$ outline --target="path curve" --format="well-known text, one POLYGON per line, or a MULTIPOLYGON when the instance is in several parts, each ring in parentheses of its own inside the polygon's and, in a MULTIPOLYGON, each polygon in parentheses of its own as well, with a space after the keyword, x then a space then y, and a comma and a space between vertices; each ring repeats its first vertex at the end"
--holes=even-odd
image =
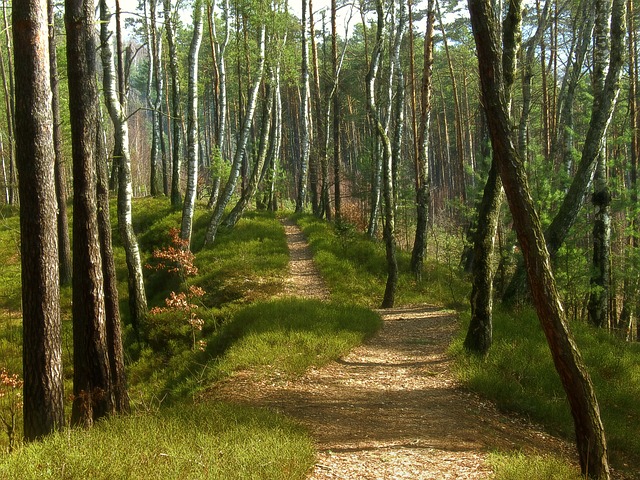
MULTIPOLYGON (((481 479, 490 477, 492 472, 485 460, 487 453, 494 450, 521 450, 527 452, 550 453, 568 452, 571 447, 567 443, 552 437, 519 418, 500 414, 491 403, 461 388, 451 372, 451 361, 445 352, 457 327, 455 315, 435 307, 422 305, 379 311, 385 323, 379 334, 338 361, 321 368, 310 369, 303 377, 291 380, 279 377, 258 380, 248 372, 242 372, 216 386, 216 397, 241 403, 269 408, 295 418, 309 429, 319 453, 310 480, 343 479, 481 479)), ((287 233, 292 236, 291 291, 304 297, 309 290, 297 284, 296 275, 309 283, 315 267, 305 263, 309 248, 296 229, 287 224, 287 233)), ((318 284, 314 283, 311 292, 318 292, 318 284)))
POLYGON ((293 296, 298 296, 306 298, 329 299, 329 292, 313 261, 313 257, 307 241, 301 229, 293 220, 287 218, 281 220, 286 234, 290 256, 288 277, 285 281, 284 295, 293 296))

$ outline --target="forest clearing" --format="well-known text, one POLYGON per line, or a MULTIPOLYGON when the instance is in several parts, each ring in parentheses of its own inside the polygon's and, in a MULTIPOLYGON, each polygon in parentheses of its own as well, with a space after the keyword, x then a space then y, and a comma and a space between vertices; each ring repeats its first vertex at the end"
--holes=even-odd
POLYGON ((596 478, 638 478, 640 371, 640 272, 637 169, 639 153, 637 8, 632 0, 509 1, 379 0, 289 4, 287 0, 0 0, 0 158, 2 165, 0 212, 0 412, 0 478, 596 478))

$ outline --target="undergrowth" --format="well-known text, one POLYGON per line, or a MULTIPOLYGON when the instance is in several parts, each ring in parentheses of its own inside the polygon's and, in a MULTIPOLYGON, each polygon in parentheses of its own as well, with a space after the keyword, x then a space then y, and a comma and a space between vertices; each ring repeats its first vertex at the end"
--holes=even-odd
MULTIPOLYGON (((468 313, 463 316, 463 327, 450 349, 456 360, 457 373, 466 386, 492 400, 502 409, 520 412, 532 420, 544 425, 546 429, 571 441, 574 437, 574 426, 564 391, 553 364, 549 350, 534 310, 530 308, 522 308, 517 314, 497 308, 494 313, 494 344, 486 358, 467 354, 463 347, 465 328, 468 323, 468 313)), ((640 464, 640 438, 637 427, 640 423, 640 410, 636 404, 640 395, 640 344, 623 342, 604 331, 598 331, 581 322, 572 322, 571 328, 593 381, 607 438, 611 463, 617 468, 635 473, 634 466, 640 464)))
MULTIPOLYGON (((314 259, 331 292, 332 299, 341 302, 352 302, 372 308, 377 308, 381 303, 384 293, 386 278, 385 247, 381 241, 368 239, 365 235, 343 225, 337 227, 310 215, 301 215, 295 217, 307 238, 314 255, 314 259)), ((410 252, 397 250, 397 259, 400 272, 397 291, 396 304, 401 305, 426 303, 455 308, 463 305, 468 296, 469 286, 460 274, 455 258, 460 258, 457 245, 452 241, 448 246, 446 254, 439 251, 426 260, 421 280, 417 280, 409 270, 410 252), (442 261, 445 257, 452 261, 442 261)))

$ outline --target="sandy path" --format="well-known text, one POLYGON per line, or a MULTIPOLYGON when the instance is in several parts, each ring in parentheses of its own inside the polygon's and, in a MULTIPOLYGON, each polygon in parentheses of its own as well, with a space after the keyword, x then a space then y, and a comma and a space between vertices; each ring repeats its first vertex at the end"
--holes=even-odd
MULTIPOLYGON (((414 306, 382 311, 384 326, 378 335, 340 360, 318 369, 312 369, 301 378, 292 380, 280 378, 257 380, 248 372, 240 373, 217 387, 217 397, 257 406, 268 407, 297 419, 311 431, 319 453, 310 479, 477 479, 491 477, 491 471, 484 461, 487 453, 494 450, 520 449, 527 452, 554 453, 571 451, 567 444, 544 433, 518 418, 501 414, 488 402, 460 388, 451 371, 451 362, 445 351, 456 328, 456 319, 451 313, 430 306, 414 306)), ((328 293, 314 267, 303 236, 296 226, 286 225, 292 248, 291 276, 287 286, 288 294, 325 297, 328 293)))

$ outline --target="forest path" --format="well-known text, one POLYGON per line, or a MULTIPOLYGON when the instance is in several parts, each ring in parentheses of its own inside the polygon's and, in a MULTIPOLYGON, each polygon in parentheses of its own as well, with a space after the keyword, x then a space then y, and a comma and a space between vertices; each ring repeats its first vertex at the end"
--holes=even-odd
MULTIPOLYGON (((379 334, 341 359, 324 367, 310 370, 300 379, 279 378, 255 379, 250 372, 242 372, 217 386, 217 397, 254 406, 266 407, 295 418, 308 429, 314 439, 318 454, 310 479, 477 479, 490 477, 492 472, 484 460, 488 452, 496 450, 515 450, 557 454, 570 448, 567 444, 535 428, 519 418, 500 414, 492 404, 461 388, 451 372, 452 362, 445 352, 456 327, 456 317, 450 312, 424 305, 379 311, 385 323, 379 334)), ((287 233, 291 241, 291 277, 288 283, 289 294, 326 297, 328 293, 312 262, 308 247, 298 227, 287 225, 287 233)))

